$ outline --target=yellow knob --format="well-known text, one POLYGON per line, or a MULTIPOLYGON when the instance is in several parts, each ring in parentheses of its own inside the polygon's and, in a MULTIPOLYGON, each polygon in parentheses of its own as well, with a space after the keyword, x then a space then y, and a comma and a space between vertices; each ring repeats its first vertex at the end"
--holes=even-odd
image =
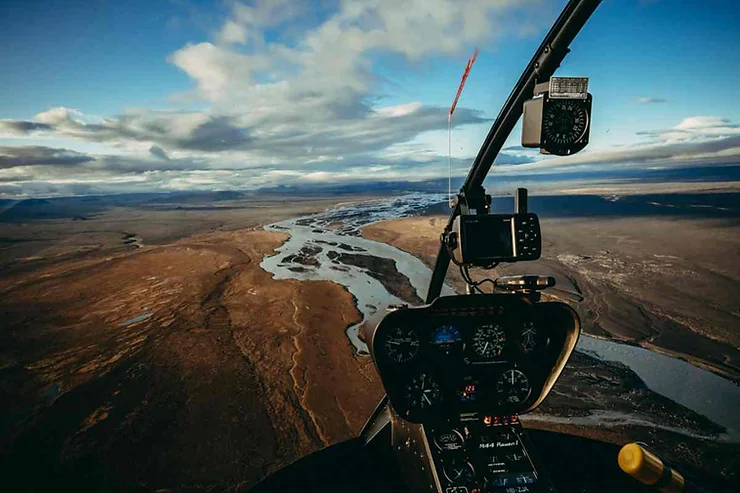
POLYGON ((622 447, 618 456, 618 462, 621 469, 625 472, 644 484, 649 485, 654 485, 664 492, 679 492, 683 490, 684 484, 684 477, 677 471, 673 470, 665 471, 666 467, 660 458, 636 443, 631 443, 622 447), (659 480, 662 484, 658 485, 659 480))

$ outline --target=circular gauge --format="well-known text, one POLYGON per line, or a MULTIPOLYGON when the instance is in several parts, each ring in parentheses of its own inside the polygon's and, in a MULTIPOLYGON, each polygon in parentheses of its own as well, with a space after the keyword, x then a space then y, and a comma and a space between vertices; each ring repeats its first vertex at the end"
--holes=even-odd
POLYGON ((535 349, 537 345, 537 332, 536 327, 534 322, 530 321, 526 321, 523 325, 521 335, 521 345, 524 352, 528 353, 535 349))
POLYGON ((578 101, 568 100, 561 100, 551 99, 545 107, 543 118, 543 141, 550 142, 561 146, 565 146, 573 144, 579 141, 585 134, 588 124, 588 113, 584 105, 578 101))
POLYGON ((416 411, 426 410, 437 404, 440 399, 441 395, 439 386, 435 380, 425 373, 421 373, 413 378, 405 387, 407 405, 409 412, 416 411))
POLYGON ((420 338, 413 329, 397 327, 390 330, 383 345, 389 358, 396 363, 404 363, 413 359, 418 353, 420 345, 420 338))
POLYGON ((496 389, 504 403, 513 404, 517 404, 522 402, 528 398, 531 392, 530 382, 525 374, 519 370, 515 369, 509 369, 500 376, 497 382, 496 389))
POLYGON ((448 354, 454 350, 452 349, 459 349, 462 345, 462 336, 459 330, 454 325, 443 325, 436 329, 431 336, 430 343, 444 353, 448 354))
POLYGON ((489 360, 499 357, 502 353, 506 339, 504 330, 499 324, 488 324, 477 327, 473 335, 473 352, 482 359, 489 360))
POLYGON ((464 459, 451 459, 444 462, 443 471, 445 476, 452 484, 459 484, 472 483, 475 478, 475 471, 472 465, 464 459))
POLYGON ((449 431, 436 434, 434 437, 434 442, 438 449, 442 451, 454 451, 463 449, 465 441, 462 435, 459 431, 453 429, 449 431))

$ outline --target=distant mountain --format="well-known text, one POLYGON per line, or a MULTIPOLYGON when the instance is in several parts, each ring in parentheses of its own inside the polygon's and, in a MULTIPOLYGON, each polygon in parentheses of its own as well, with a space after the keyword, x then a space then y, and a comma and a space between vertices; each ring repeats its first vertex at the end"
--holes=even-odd
POLYGON ((195 191, 191 192, 172 192, 147 200, 146 203, 155 204, 169 204, 173 203, 182 204, 199 204, 226 201, 241 200, 249 197, 249 193, 237 191, 195 191))
MULTIPOLYGON (((416 182, 407 181, 385 182, 370 182, 282 185, 246 191, 186 191, 25 199, 21 200, 0 200, 0 222, 20 222, 40 219, 71 218, 82 220, 116 206, 163 210, 170 209, 224 208, 232 206, 241 208, 240 202, 252 200, 259 201, 275 200, 288 201, 292 198, 317 198, 330 196, 351 197, 399 195, 412 192, 443 193, 447 192, 448 182, 446 178, 416 182)), ((498 174, 495 166, 484 185, 493 195, 502 193, 511 194, 516 186, 529 186, 542 183, 591 183, 598 185, 629 182, 654 183, 656 193, 660 191, 660 183, 675 182, 740 181, 740 165, 704 165, 692 167, 645 169, 630 167, 616 167, 612 170, 588 171, 555 171, 544 174, 526 173, 516 174, 498 174)), ((554 208, 568 215, 569 203, 553 198, 545 209, 550 211, 554 208)), ((615 211, 614 207, 599 202, 590 204, 592 211, 615 211)), ((454 178, 452 182, 452 193, 457 192, 463 183, 463 178, 454 178)), ((624 214, 630 215, 630 210, 622 210, 624 214)))
MULTIPOLYGON (((443 193, 447 191, 447 179, 435 179, 421 182, 401 181, 388 182, 384 181, 331 184, 333 183, 320 184, 266 187, 254 191, 253 196, 264 196, 293 194, 302 196, 319 195, 347 195, 354 194, 367 195, 378 194, 382 195, 412 192, 443 193)), ((456 177, 453 181, 453 190, 458 189, 464 181, 456 177)))
POLYGON ((179 206, 190 204, 204 204, 242 199, 246 197, 246 193, 240 192, 227 191, 221 192, 200 191, 196 192, 141 193, 89 196, 63 197, 40 199, 8 200, 0 201, 0 222, 20 222, 45 219, 52 219, 71 218, 79 220, 86 220, 89 216, 101 213, 113 207, 154 207, 170 205, 179 206))

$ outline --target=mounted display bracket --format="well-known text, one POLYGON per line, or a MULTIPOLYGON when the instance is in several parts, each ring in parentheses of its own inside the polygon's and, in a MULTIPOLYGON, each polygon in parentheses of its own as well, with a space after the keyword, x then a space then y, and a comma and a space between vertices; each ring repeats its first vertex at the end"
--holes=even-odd
POLYGON ((513 262, 531 260, 537 260, 541 254, 541 235, 538 216, 527 211, 527 190, 523 188, 517 189, 515 195, 515 212, 511 214, 489 214, 491 199, 480 186, 479 192, 473 196, 460 194, 459 198, 462 214, 455 218, 450 229, 446 230, 442 237, 442 242, 448 249, 453 260, 459 265, 487 267, 500 262, 513 262))
POLYGON ((592 103, 592 96, 588 92, 588 78, 576 77, 552 77, 548 81, 534 85, 534 98, 524 102, 523 114, 522 147, 539 148, 541 153, 563 156, 574 154, 585 148, 589 141, 592 103))

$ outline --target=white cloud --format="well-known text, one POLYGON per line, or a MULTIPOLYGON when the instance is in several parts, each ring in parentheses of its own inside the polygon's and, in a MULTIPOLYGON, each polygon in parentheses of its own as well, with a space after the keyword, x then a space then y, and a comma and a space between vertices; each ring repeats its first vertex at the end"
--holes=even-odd
POLYGON ((82 124, 83 120, 81 112, 78 110, 61 107, 55 107, 40 113, 35 116, 35 120, 41 123, 52 125, 68 121, 82 124))
POLYGON ((0 146, 0 169, 35 166, 74 166, 95 160, 93 158, 84 154, 74 151, 66 149, 58 149, 40 146, 28 146, 20 147, 0 146))
POLYGON ((641 104, 654 104, 663 103, 667 102, 667 100, 663 98, 647 97, 640 97, 634 100, 638 103, 641 104))
POLYGON ((403 116, 411 114, 420 109, 424 105, 420 102, 416 101, 416 102, 407 103, 393 106, 383 107, 375 109, 375 111, 379 116, 386 117, 392 117, 403 116))
POLYGON ((259 45, 264 44, 264 37, 263 33, 265 29, 278 27, 306 12, 312 7, 308 1, 302 0, 257 0, 249 4, 237 1, 231 2, 231 15, 223 24, 216 37, 219 42, 226 44, 245 44, 250 43, 259 45))
POLYGON ((675 128, 681 130, 692 130, 709 129, 716 134, 721 129, 727 129, 732 127, 729 120, 725 118, 706 116, 694 116, 682 120, 675 128))
MULTIPOLYGON (((687 117, 672 128, 637 133, 648 140, 633 144, 603 149, 589 150, 568 157, 546 157, 534 163, 515 166, 500 166, 499 171, 506 170, 520 172, 528 170, 539 170, 546 171, 551 168, 584 165, 602 165, 606 167, 616 164, 623 166, 653 164, 675 165, 702 164, 740 163, 740 124, 736 124, 725 118, 706 116, 687 117)), ((527 151, 520 151, 515 148, 510 151, 525 156, 527 151)))
POLYGON ((222 43, 229 44, 244 44, 247 40, 247 31, 245 27, 231 20, 227 20, 223 26, 217 37, 222 43))
POLYGON ((196 81, 199 91, 204 98, 214 103, 222 102, 230 97, 234 98, 238 97, 251 86, 254 73, 264 71, 270 67, 269 57, 262 55, 246 55, 206 42, 195 44, 190 44, 172 54, 169 60, 189 76, 196 81))

